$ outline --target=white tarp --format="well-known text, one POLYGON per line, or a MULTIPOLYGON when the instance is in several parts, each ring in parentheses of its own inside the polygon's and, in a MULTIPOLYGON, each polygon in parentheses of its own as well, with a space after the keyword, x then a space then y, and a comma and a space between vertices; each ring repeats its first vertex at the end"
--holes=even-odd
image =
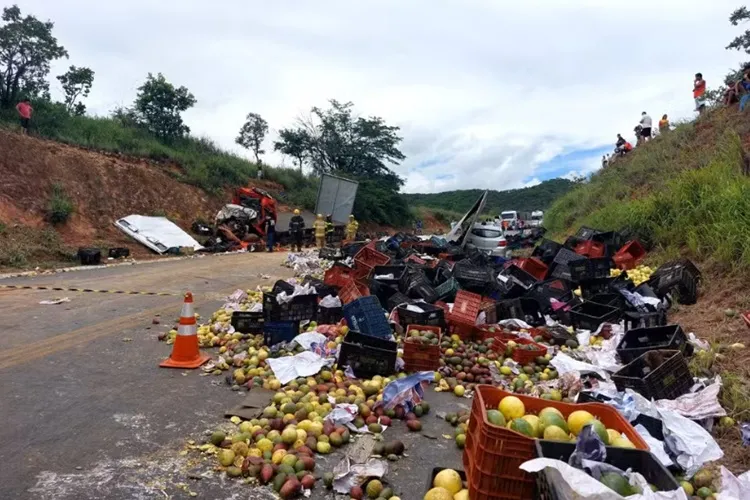
POLYGON ((163 217, 154 217, 138 215, 130 215, 116 221, 115 225, 122 231, 147 247, 160 254, 164 253, 170 248, 188 247, 198 250, 203 248, 196 240, 172 222, 163 217))

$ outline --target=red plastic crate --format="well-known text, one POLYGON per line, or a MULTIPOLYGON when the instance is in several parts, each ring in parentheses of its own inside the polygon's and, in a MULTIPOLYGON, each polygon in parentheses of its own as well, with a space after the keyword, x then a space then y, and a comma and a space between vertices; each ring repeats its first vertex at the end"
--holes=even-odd
POLYGON ((335 265, 326 271, 324 277, 324 283, 331 286, 342 287, 346 285, 354 279, 354 270, 344 266, 335 265))
POLYGON ((388 264, 390 257, 372 248, 369 245, 362 248, 355 256, 354 260, 357 265, 363 264, 371 268, 375 266, 388 264))
POLYGON ((465 291, 466 290, 459 290, 456 295, 451 315, 456 322, 465 323, 474 325, 479 312, 482 299, 481 295, 465 291))
POLYGON ((403 345, 403 358, 406 371, 436 371, 440 366, 440 361, 441 353, 440 342, 442 338, 442 329, 437 326, 415 325, 408 324, 406 328, 406 335, 413 329, 421 331, 432 331, 438 335, 438 344, 434 345, 426 345, 409 342, 408 337, 405 337, 403 345))
POLYGON ((475 389, 474 398, 466 436, 466 442, 463 454, 463 462, 468 481, 470 498, 477 498, 493 500, 522 500, 534 498, 534 476, 517 468, 524 462, 535 457, 535 440, 512 430, 489 423, 487 416, 487 409, 496 409, 503 397, 511 395, 516 396, 524 403, 527 413, 537 413, 542 409, 549 406, 557 408, 566 418, 572 411, 585 410, 599 418, 605 426, 621 432, 627 436, 637 449, 648 450, 647 445, 629 423, 614 407, 599 403, 570 404, 510 393, 488 385, 477 385, 475 389))
POLYGON ((366 264, 361 263, 355 263, 355 268, 352 273, 352 277, 356 280, 360 280, 364 279, 369 280, 370 277, 374 268, 366 264))
POLYGON ((355 279, 354 281, 357 288, 361 296, 362 297, 369 296, 370 294, 368 279, 355 279))
POLYGON ((540 281, 544 280, 547 275, 548 271, 548 266, 538 259, 533 257, 530 258, 520 259, 520 261, 516 264, 522 269, 533 276, 540 281))
POLYGON ((347 304, 357 299, 362 297, 358 284, 353 280, 351 280, 344 286, 338 291, 338 296, 341 300, 343 304, 347 304))
MULTIPOLYGON (((448 304, 442 301, 438 301, 434 303, 434 305, 440 307, 444 310, 445 314, 447 314, 450 312, 448 304)), ((750 323, 748 323, 749 328, 750 327, 750 323)))
POLYGON ((632 240, 628 242, 619 250, 617 252, 613 258, 614 263, 619 269, 626 270, 633 269, 642 261, 646 254, 645 250, 637 240, 632 240))
POLYGON ((504 354, 506 350, 508 340, 513 340, 519 345, 532 345, 537 349, 531 350, 514 349, 512 356, 512 359, 518 363, 525 365, 534 361, 537 357, 546 355, 547 351, 547 347, 543 345, 523 337, 519 337, 515 339, 503 339, 496 336, 491 348, 492 350, 500 354, 504 354))
POLYGON ((467 341, 475 337, 476 327, 474 321, 468 323, 459 318, 455 318, 452 313, 446 313, 445 316, 448 327, 448 333, 451 335, 458 335, 462 340, 467 341))
POLYGON ((495 324, 485 324, 476 326, 477 334, 479 340, 484 341, 490 339, 515 340, 519 338, 516 334, 509 332, 502 327, 495 324))
POLYGON ((591 240, 582 242, 575 247, 575 253, 591 258, 596 258, 603 257, 605 254, 606 247, 604 243, 599 242, 591 240))

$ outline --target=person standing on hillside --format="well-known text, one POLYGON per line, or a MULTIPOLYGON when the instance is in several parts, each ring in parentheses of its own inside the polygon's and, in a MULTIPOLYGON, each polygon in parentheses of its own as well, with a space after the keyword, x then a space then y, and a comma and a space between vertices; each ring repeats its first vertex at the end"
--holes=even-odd
POLYGON ((703 78, 702 73, 696 73, 694 82, 693 95, 695 102, 696 110, 700 114, 704 113, 705 107, 705 100, 706 82, 703 78))
POLYGON ((668 115, 664 114, 662 118, 659 122, 658 124, 660 135, 670 131, 670 124, 668 119, 668 115))
POLYGON ((295 208, 294 214, 289 223, 289 230, 292 237, 292 250, 297 249, 296 251, 301 252, 302 250, 303 231, 305 227, 305 222, 303 218, 300 214, 300 210, 295 208))
POLYGON ((332 214, 327 214, 325 222, 325 228, 326 242, 330 247, 333 244, 334 226, 332 219, 332 214))
POLYGON ((32 115, 33 109, 28 98, 24 98, 17 104, 16 108, 19 115, 21 125, 23 130, 23 134, 27 135, 29 134, 30 122, 32 115))
POLYGON ((349 218, 349 222, 346 229, 346 239, 350 241, 354 241, 356 239, 358 230, 359 224, 354 215, 350 214, 349 218))
POLYGON ((650 116, 649 116, 646 111, 642 112, 642 117, 640 121, 641 128, 641 136, 645 142, 651 140, 652 126, 652 120, 650 116))

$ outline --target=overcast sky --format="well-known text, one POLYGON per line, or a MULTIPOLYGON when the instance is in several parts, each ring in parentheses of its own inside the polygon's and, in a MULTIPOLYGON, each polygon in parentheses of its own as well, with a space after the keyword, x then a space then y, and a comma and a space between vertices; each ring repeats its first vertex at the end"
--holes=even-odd
MULTIPOLYGON (((511 189, 574 173, 586 174, 599 167, 602 153, 611 151, 617 132, 630 137, 644 109, 656 120, 665 112, 674 120, 693 117, 692 76, 701 70, 710 87, 718 85, 728 69, 742 60, 741 54, 723 49, 741 29, 728 24, 729 13, 743 3, 735 1, 657 0, 562 0, 510 2, 506 0, 251 1, 161 0, 96 1, 92 0, 17 0, 22 12, 55 22, 55 34, 70 53, 70 59, 53 65, 53 75, 61 74, 69 64, 91 67, 96 73, 94 86, 87 103, 90 112, 105 115, 118 105, 129 105, 148 72, 162 72, 173 84, 187 86, 199 101, 184 117, 193 134, 209 136, 224 147, 240 152, 233 142, 247 112, 259 112, 270 124, 267 151, 278 129, 292 125, 296 117, 331 98, 354 102, 359 114, 383 116, 388 123, 400 126, 407 160, 394 169, 405 178, 407 192, 429 192, 465 188, 511 189)), ((268 153, 267 162, 281 165, 283 157, 268 153)))

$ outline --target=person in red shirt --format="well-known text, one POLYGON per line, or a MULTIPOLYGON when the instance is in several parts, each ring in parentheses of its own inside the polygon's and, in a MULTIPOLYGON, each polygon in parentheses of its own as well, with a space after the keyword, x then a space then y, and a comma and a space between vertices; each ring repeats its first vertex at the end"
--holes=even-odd
POLYGON ((17 104, 16 108, 19 114, 20 122, 23 129, 23 133, 27 135, 29 134, 30 121, 32 115, 33 109, 28 98, 24 98, 22 101, 17 104))
POLYGON ((701 115, 705 109, 706 102, 704 96, 706 89, 706 83, 701 73, 696 73, 694 83, 693 96, 695 101, 696 109, 701 115))

